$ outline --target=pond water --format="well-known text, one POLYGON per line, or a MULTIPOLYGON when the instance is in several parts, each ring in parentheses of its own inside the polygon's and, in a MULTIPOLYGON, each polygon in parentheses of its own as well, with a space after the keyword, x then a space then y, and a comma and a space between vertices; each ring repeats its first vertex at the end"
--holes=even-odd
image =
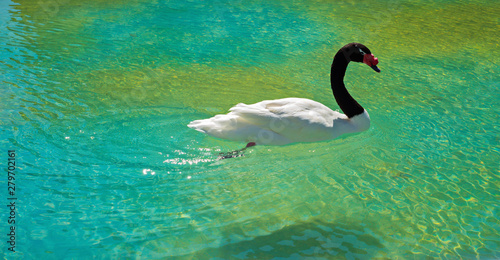
MULTIPOLYGON (((187 1, 97 0, 85 2, 68 0, 7 0, 0 3, 0 141, 2 145, 2 203, 7 203, 7 150, 16 150, 16 253, 8 252, 8 244, 2 243, 3 257, 25 259, 121 259, 125 258, 156 259, 417 259, 438 258, 494 259, 500 257, 500 169, 500 75, 498 37, 500 5, 497 1, 368 1, 280 0, 255 1, 195 0, 187 1), (329 85, 329 69, 336 50, 350 42, 363 42, 379 59, 380 74, 361 64, 351 64, 346 74, 346 87, 371 116, 371 129, 362 133, 325 142, 253 147, 242 157, 217 161, 218 153, 243 148, 243 144, 212 138, 186 127, 190 121, 225 113, 235 104, 289 97, 310 98, 338 110, 329 85)), ((2 210, 2 233, 8 233, 7 207, 2 210)))

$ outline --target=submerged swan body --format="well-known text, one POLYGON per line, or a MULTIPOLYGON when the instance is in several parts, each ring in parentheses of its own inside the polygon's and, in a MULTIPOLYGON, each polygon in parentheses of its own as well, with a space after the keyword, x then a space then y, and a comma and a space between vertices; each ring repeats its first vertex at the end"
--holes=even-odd
POLYGON ((340 49, 335 56, 331 71, 331 83, 334 96, 345 115, 335 111, 318 102, 302 98, 287 98, 275 100, 267 100, 249 105, 240 103, 230 109, 230 113, 223 115, 217 115, 211 118, 194 121, 188 124, 188 127, 215 137, 229 140, 266 145, 284 145, 297 142, 313 142, 334 139, 344 134, 360 132, 368 129, 370 125, 370 119, 368 113, 351 96, 346 89, 343 80, 347 66, 350 61, 363 62, 372 67, 375 71, 381 72, 376 66, 378 61, 364 45, 357 43, 351 43, 340 49))

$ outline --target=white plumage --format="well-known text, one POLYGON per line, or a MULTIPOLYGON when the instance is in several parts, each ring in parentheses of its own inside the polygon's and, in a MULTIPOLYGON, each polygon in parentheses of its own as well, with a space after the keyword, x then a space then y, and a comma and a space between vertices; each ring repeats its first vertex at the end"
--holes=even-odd
POLYGON ((319 102, 302 98, 285 98, 276 100, 267 100, 249 105, 240 103, 230 109, 230 113, 223 115, 217 115, 211 118, 191 122, 188 127, 215 137, 240 142, 254 142, 260 145, 284 145, 296 142, 313 142, 333 139, 343 134, 359 132, 367 130, 370 125, 370 118, 366 111, 349 119, 346 115, 332 110, 319 102))

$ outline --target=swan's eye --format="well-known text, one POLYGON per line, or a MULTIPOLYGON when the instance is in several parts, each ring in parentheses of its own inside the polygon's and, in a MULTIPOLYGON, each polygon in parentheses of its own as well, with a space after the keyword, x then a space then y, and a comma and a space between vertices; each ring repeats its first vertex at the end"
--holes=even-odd
POLYGON ((362 49, 358 47, 358 49, 360 53, 360 54, 364 56, 366 54, 362 49))

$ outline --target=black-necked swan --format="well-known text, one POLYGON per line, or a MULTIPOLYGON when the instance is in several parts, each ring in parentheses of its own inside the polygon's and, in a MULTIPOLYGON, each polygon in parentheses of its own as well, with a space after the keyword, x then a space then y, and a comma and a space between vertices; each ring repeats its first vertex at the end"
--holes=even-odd
POLYGON ((377 72, 381 72, 377 67, 378 61, 367 47, 359 43, 350 43, 341 48, 334 57, 332 65, 330 78, 332 91, 336 101, 344 114, 337 112, 318 102, 302 98, 288 98, 262 101, 251 105, 240 103, 230 109, 230 113, 223 115, 217 115, 212 118, 192 121, 188 127, 215 137, 233 141, 248 142, 247 147, 255 145, 284 145, 297 142, 313 142, 334 139, 343 134, 360 132, 368 129, 370 125, 370 118, 367 112, 348 92, 343 81, 346 69, 350 61, 362 62, 368 65, 377 72))

